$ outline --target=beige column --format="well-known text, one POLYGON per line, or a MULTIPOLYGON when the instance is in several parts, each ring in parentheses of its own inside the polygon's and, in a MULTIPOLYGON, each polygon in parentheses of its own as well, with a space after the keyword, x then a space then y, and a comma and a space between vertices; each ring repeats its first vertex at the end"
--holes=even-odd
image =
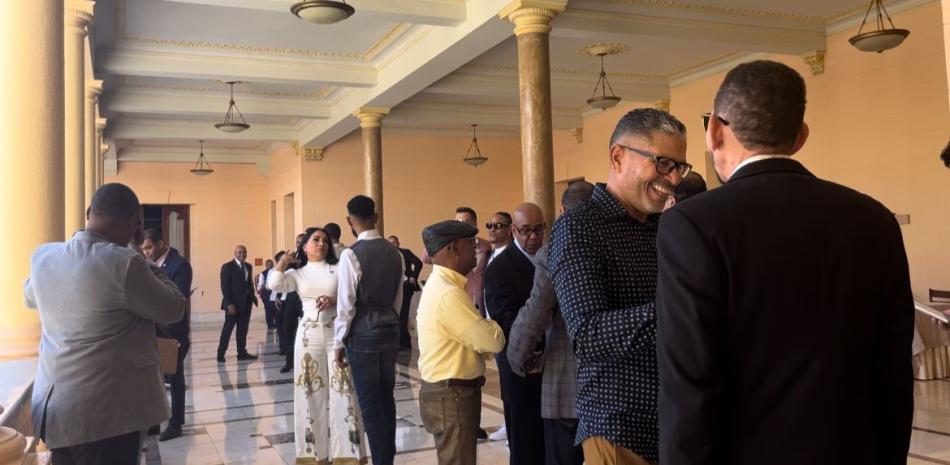
POLYGON ((375 107, 364 107, 353 113, 359 120, 362 133, 363 150, 364 194, 375 200, 378 217, 377 228, 380 234, 384 234, 383 182, 382 177, 382 154, 381 121, 389 112, 389 108, 375 107))
MULTIPOLYGON (((950 91, 950 0, 941 0, 942 13, 943 33, 945 56, 945 66, 946 70, 948 91, 950 91)), ((950 92, 948 92, 948 104, 950 104, 950 92)))
POLYGON ((96 109, 99 97, 102 91, 103 80, 88 80, 86 87, 85 113, 84 122, 85 127, 84 140, 85 147, 84 154, 84 183, 83 181, 84 191, 83 210, 89 206, 96 189, 96 154, 98 150, 97 139, 97 121, 96 117, 97 113, 96 109))
POLYGON ((7 299, 0 309, 0 360, 37 354, 40 328, 36 312, 26 308, 23 302, 23 284, 28 277, 30 257, 40 243, 63 240, 64 226, 63 190, 64 104, 63 77, 63 19, 64 8, 62 0, 3 1, 0 10, 0 69, 6 70, 5 81, 0 87, 0 108, 9 109, 0 113, 0 157, 4 166, 0 173, 0 216, 10 222, 0 229, 0 242, 4 247, 4 266, 0 267, 0 293, 7 299))
POLYGON ((98 189, 103 183, 103 143, 104 145, 103 136, 107 123, 107 119, 103 118, 96 118, 96 131, 95 160, 94 159, 95 167, 95 189, 98 189))
POLYGON ((514 30, 517 37, 518 51, 519 86, 522 145, 523 195, 525 201, 536 203, 541 207, 548 225, 552 226, 555 216, 552 120, 549 43, 551 27, 550 23, 557 13, 564 11, 566 2, 543 0, 516 0, 498 14, 516 24, 514 30))
POLYGON ((66 0, 64 20, 65 25, 64 38, 65 105, 64 109, 65 121, 65 198, 65 234, 68 238, 76 231, 84 227, 84 185, 85 133, 86 129, 84 124, 86 92, 85 69, 85 44, 86 28, 91 21, 93 2, 86 0, 66 0))

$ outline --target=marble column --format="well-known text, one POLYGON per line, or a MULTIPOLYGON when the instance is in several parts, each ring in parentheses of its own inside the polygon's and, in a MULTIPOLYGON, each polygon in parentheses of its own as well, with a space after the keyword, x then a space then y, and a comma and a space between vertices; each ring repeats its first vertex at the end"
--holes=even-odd
POLYGON ((549 227, 553 225, 556 214, 554 194, 554 175, 550 59, 549 49, 551 22, 558 12, 564 11, 567 2, 546 0, 515 0, 498 14, 514 23, 518 49, 519 91, 522 144, 523 196, 525 201, 532 202, 540 206, 549 227))
POLYGON ((64 41, 65 105, 64 109, 65 121, 65 170, 65 234, 68 238, 76 231, 84 227, 85 218, 84 191, 85 176, 84 172, 85 146, 85 109, 86 91, 85 68, 85 39, 87 32, 87 27, 91 22, 94 2, 86 0, 66 0, 64 20, 64 41))
POLYGON ((22 285, 28 277, 30 257, 40 243, 63 240, 64 224, 63 156, 64 142, 64 89, 63 85, 64 7, 62 0, 2 1, 0 8, 0 69, 5 70, 4 85, 0 86, 0 107, 10 111, 0 112, 0 157, 4 166, 0 173, 0 216, 11 223, 0 229, 0 242, 4 248, 4 266, 0 267, 0 291, 7 299, 0 309, 0 360, 37 355, 40 326, 36 311, 25 308, 22 285))
POLYGON ((83 181, 84 190, 83 211, 89 206, 96 189, 96 154, 98 150, 97 139, 97 107, 99 96, 102 92, 102 87, 103 81, 99 80, 88 80, 86 88, 86 95, 84 125, 85 125, 84 142, 85 147, 84 154, 84 183, 83 181))
POLYGON ((377 229, 380 234, 384 234, 384 214, 383 195, 382 160, 381 120, 389 113, 389 108, 373 107, 364 107, 353 113, 359 119, 362 134, 363 152, 364 194, 375 201, 378 216, 377 229))

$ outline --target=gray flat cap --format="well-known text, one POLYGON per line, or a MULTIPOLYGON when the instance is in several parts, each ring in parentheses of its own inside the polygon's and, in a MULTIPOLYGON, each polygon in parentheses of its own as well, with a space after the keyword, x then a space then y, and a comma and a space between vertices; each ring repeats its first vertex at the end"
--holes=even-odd
POLYGON ((423 229, 422 234, 422 239, 427 252, 431 257, 454 240, 466 238, 474 238, 479 230, 467 223, 454 220, 447 220, 429 226, 423 229))

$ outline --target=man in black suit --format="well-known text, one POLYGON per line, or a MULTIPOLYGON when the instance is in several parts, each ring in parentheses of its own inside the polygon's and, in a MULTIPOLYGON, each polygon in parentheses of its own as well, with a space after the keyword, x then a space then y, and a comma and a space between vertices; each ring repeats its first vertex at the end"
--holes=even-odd
POLYGON ((421 272, 423 263, 417 256, 408 249, 400 247, 398 236, 392 235, 387 238, 398 250, 403 257, 405 268, 403 280, 403 285, 402 304, 399 316, 400 344, 400 350, 411 350, 411 336, 408 330, 408 321, 412 296, 421 289, 418 284, 418 277, 421 272))
MULTIPOLYGON (((543 246, 546 228, 541 208, 532 203, 523 203, 514 212, 511 228, 515 241, 494 258, 485 270, 484 280, 485 309, 493 320, 499 323, 507 339, 518 312, 529 298, 533 284, 535 266, 531 258, 543 246)), ((507 341, 505 349, 495 355, 498 365, 506 428, 508 435, 511 465, 526 465, 544 463, 544 446, 543 425, 541 417, 541 398, 542 378, 540 373, 530 373, 523 377, 516 375, 512 370, 506 355, 507 341)))
POLYGON ((223 296, 222 309, 226 314, 217 351, 217 362, 225 362, 224 354, 227 350, 234 327, 237 326, 237 339, 238 360, 253 360, 258 357, 246 351, 246 340, 250 320, 252 303, 256 307, 257 301, 252 280, 252 265, 246 262, 247 250, 245 246, 237 245, 234 251, 234 260, 224 263, 221 267, 220 276, 221 288, 223 296))
POLYGON ((153 228, 144 230, 144 240, 141 246, 142 252, 151 263, 161 268, 167 277, 173 281, 181 294, 187 299, 189 305, 182 319, 165 327, 165 332, 170 336, 178 341, 179 345, 176 374, 165 377, 170 381, 171 391, 171 405, 172 415, 165 430, 160 434, 159 441, 165 441, 182 435, 181 428, 184 422, 185 391, 184 360, 190 348, 190 298, 193 272, 190 264, 176 249, 166 245, 160 230, 153 228))
POLYGON ((723 186, 682 203, 662 214, 658 236, 659 273, 657 299, 658 356, 660 377, 660 463, 682 465, 711 464, 829 465, 834 464, 906 464, 913 406, 911 355, 914 313, 907 261, 898 224, 887 208, 864 194, 817 178, 791 157, 806 143, 804 80, 793 69, 774 61, 757 61, 738 66, 728 73, 717 94, 705 138, 723 186))

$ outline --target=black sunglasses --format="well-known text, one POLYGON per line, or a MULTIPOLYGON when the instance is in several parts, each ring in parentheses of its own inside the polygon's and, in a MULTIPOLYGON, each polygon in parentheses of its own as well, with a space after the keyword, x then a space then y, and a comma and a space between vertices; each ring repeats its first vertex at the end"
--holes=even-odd
MULTIPOLYGON (((708 130, 709 119, 713 116, 711 113, 703 113, 702 116, 704 130, 708 130)), ((714 116, 725 126, 729 126, 729 121, 718 115, 714 116)))
POLYGON ((674 169, 681 177, 685 177, 692 169, 692 165, 685 162, 678 162, 670 158, 662 156, 643 150, 638 149, 620 144, 615 144, 618 146, 626 150, 628 150, 650 159, 654 161, 657 172, 664 175, 669 175, 674 169))
POLYGON ((509 228, 510 224, 510 223, 493 222, 489 222, 485 225, 488 230, 509 228))

